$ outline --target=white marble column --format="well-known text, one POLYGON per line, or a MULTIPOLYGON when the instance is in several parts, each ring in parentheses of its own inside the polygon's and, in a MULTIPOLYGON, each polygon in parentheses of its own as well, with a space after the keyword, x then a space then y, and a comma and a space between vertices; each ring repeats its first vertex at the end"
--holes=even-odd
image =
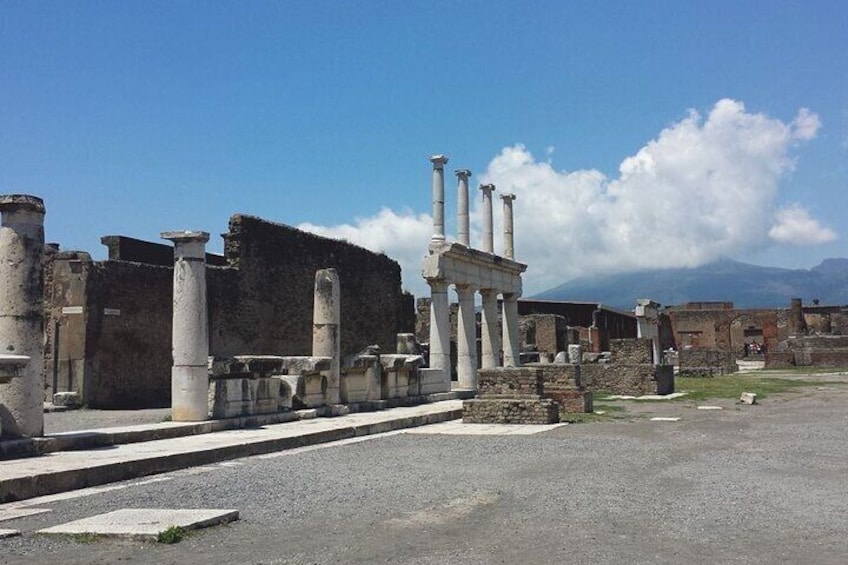
POLYGON ((432 188, 433 210, 433 233, 430 240, 437 241, 445 241, 444 220, 444 165, 448 162, 448 158, 443 155, 434 155, 429 158, 433 167, 432 188))
POLYGON ((514 194, 508 193, 500 195, 503 202, 503 243, 504 247, 503 256, 509 259, 514 259, 514 237, 513 214, 513 203, 516 198, 514 194))
POLYGON ((325 399, 326 404, 338 404, 340 400, 340 370, 341 360, 340 337, 340 283, 336 268, 320 269, 316 272, 314 286, 313 337, 312 356, 317 357, 332 357, 331 370, 321 373, 327 380, 325 399))
POLYGON ((16 377, 6 384, 0 384, 0 427, 6 435, 20 437, 34 437, 43 435, 43 351, 44 341, 42 256, 44 244, 44 231, 43 224, 45 209, 42 199, 34 196, 17 194, 0 196, 0 211, 2 218, 0 229, 0 347, 2 353, 31 358, 16 377))
POLYGON ((482 299, 481 328, 481 367, 484 369, 493 368, 499 366, 500 336, 498 321, 497 294, 494 290, 480 290, 482 299))
POLYGON ((469 190, 469 179, 472 175, 471 171, 466 169, 462 169, 454 171, 458 179, 457 196, 457 220, 458 242, 466 247, 470 247, 469 208, 468 194, 469 190))
POLYGON ((431 289, 431 293, 429 361, 429 367, 443 371, 446 378, 450 382, 451 367, 450 358, 450 314, 448 296, 448 284, 444 281, 430 279, 428 283, 431 289))
POLYGON ((209 338, 207 306, 207 292, 205 274, 205 245, 209 238, 209 233, 198 231, 173 231, 161 233, 161 237, 174 242, 173 334, 172 343, 173 366, 172 371, 172 421, 200 421, 208 419, 208 391, 209 387, 208 370, 209 338))
POLYGON ((520 359, 520 346, 519 342, 520 338, 518 323, 519 320, 518 315, 517 294, 504 294, 502 302, 503 314, 502 312, 503 335, 504 367, 516 367, 521 366, 520 359))
POLYGON ((491 184, 481 184, 479 188, 483 194, 483 232, 482 251, 489 253, 494 253, 493 220, 492 193, 495 189, 495 185, 491 184))
POLYGON ((475 291, 473 287, 466 285, 456 285, 459 305, 457 335, 457 372, 459 387, 463 389, 477 390, 476 322, 474 303, 475 291))

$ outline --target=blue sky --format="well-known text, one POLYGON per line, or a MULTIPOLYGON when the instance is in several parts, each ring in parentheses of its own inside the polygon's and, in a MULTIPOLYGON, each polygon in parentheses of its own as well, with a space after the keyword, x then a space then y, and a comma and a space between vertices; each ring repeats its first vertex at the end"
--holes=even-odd
MULTIPOLYGON (((222 234, 231 213, 242 212, 347 238, 400 259, 407 287, 420 292, 417 263, 425 252, 430 208, 430 153, 450 155, 449 168, 471 168, 473 186, 485 179, 516 193, 516 252, 530 264, 524 287, 536 292, 574 276, 657 266, 692 266, 722 255, 775 266, 812 267, 825 257, 848 255, 842 227, 848 206, 848 9, 843 2, 445 2, 0 2, 0 191, 31 193, 45 198, 47 239, 103 257, 99 236, 117 233, 154 241, 164 229, 199 229, 222 234)), ((454 179, 448 174, 448 218, 452 218, 454 179)), ((219 237, 209 247, 221 250, 219 237)))

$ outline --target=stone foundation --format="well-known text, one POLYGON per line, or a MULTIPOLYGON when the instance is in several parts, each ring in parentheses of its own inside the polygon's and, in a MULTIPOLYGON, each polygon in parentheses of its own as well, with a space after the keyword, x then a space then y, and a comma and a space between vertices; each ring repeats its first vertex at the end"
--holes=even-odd
POLYGON ((468 423, 530 424, 550 424, 559 422, 559 406, 553 400, 547 399, 534 400, 508 399, 472 399, 463 401, 463 422, 468 423))
POLYGON ((581 367, 581 378, 590 391, 603 391, 611 393, 624 395, 669 394, 674 392, 674 379, 673 366, 645 364, 641 365, 621 365, 614 363, 608 364, 586 364, 581 367))

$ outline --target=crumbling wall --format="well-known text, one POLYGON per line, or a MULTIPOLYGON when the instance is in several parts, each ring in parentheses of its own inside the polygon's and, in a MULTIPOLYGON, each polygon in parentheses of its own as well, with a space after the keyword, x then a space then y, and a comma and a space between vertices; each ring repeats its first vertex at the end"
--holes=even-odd
POLYGON ((217 298, 210 316, 211 350, 217 355, 229 356, 243 353, 301 355, 311 354, 314 274, 320 268, 336 268, 341 284, 341 347, 343 356, 354 354, 368 345, 377 344, 384 351, 394 351, 397 333, 413 331, 411 298, 401 291, 400 265, 392 259, 346 242, 317 236, 285 225, 268 222, 252 216, 235 215, 230 218, 229 233, 225 235, 225 255, 230 266, 239 270, 236 285, 217 298))

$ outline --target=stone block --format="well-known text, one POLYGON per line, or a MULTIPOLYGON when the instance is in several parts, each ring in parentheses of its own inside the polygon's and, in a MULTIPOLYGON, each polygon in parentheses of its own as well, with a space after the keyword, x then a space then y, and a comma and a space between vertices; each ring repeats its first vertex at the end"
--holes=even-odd
POLYGON ((743 392, 740 398, 740 403, 748 405, 752 405, 757 403, 757 397, 756 393, 747 392, 743 392))
POLYGON ((60 392, 53 394, 52 401, 55 406, 62 406, 70 408, 79 408, 82 404, 82 400, 78 392, 71 391, 69 392, 60 392))
POLYGON ((536 366, 526 368, 508 368, 500 367, 489 369, 479 369, 478 374, 478 398, 510 398, 541 399, 543 391, 543 372, 536 366))
POLYGON ((418 370, 420 382, 420 395, 426 395, 451 392, 451 383, 449 373, 440 369, 430 368, 423 368, 418 370))

